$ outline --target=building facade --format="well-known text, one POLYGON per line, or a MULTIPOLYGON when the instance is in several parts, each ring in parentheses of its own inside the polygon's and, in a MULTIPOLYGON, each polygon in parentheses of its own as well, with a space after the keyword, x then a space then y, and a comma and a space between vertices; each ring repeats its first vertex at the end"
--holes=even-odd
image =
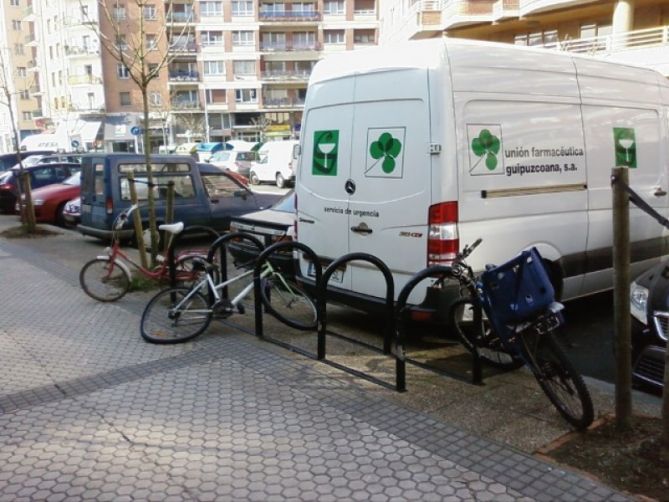
POLYGON ((458 37, 524 45, 540 46, 595 55, 621 61, 650 66, 669 76, 669 2, 664 0, 383 0, 380 13, 381 43, 439 36, 458 37))
POLYGON ((314 64, 327 53, 376 46, 379 35, 378 0, 158 0, 154 3, 134 0, 1 0, 7 37, 6 46, 12 49, 12 66, 25 74, 25 85, 17 75, 16 85, 26 87, 19 109, 22 137, 39 132, 58 132, 67 136, 69 142, 89 150, 103 148, 108 151, 134 151, 142 149, 136 133, 149 127, 153 151, 162 145, 196 141, 222 141, 228 139, 264 140, 299 136, 308 79, 314 64), (158 64, 160 71, 148 86, 147 97, 150 104, 149 124, 144 124, 142 113, 143 98, 132 72, 113 51, 124 47, 128 55, 142 49, 147 70, 158 64), (142 32, 145 40, 137 40, 142 32))

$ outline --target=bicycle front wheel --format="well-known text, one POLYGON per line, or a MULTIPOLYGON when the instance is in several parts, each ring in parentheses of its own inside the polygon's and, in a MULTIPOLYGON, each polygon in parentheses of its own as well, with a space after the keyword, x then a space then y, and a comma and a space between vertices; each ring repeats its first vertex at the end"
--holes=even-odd
POLYGON ((149 301, 142 315, 141 322, 141 336, 149 342, 159 344, 172 344, 186 341, 202 333, 208 326, 212 317, 212 312, 205 297, 199 293, 186 288, 170 288, 160 292, 149 301))
POLYGON ((505 370, 513 370, 521 367, 525 364, 522 359, 510 353, 504 348, 501 340, 493 330, 488 320, 482 314, 480 307, 476 307, 470 298, 464 298, 459 300, 451 307, 450 322, 462 342, 468 350, 472 351, 476 350, 482 360, 491 366, 505 370))
POLYGON ((316 329, 317 324, 317 308, 311 299, 294 281, 288 280, 277 272, 262 280, 261 291, 262 300, 268 312, 282 322, 295 329, 308 330, 316 329))
POLYGON ((551 333, 539 334, 529 329, 528 332, 521 334, 522 351, 532 371, 543 391, 565 420, 579 430, 585 429, 593 422, 594 412, 591 396, 582 378, 553 337, 551 333))
POLYGON ((79 282, 84 292, 92 298, 98 301, 105 302, 113 302, 123 297, 130 290, 130 278, 126 270, 108 258, 96 258, 86 263, 82 268, 79 275, 79 282))

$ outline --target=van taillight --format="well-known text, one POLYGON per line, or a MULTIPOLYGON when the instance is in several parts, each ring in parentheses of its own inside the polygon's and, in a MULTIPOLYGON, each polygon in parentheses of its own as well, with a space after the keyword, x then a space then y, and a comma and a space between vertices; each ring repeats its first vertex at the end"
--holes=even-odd
POLYGON ((110 215, 113 213, 113 199, 110 197, 106 199, 105 203, 106 213, 110 215))
POLYGON ((427 256, 427 265, 446 265, 451 263, 459 250, 458 219, 458 207, 456 201, 433 204, 429 209, 429 230, 427 256))

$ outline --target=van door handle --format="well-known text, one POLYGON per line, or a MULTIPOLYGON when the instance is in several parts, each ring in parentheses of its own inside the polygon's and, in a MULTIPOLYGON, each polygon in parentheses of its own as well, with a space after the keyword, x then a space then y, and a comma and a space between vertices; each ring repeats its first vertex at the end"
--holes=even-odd
POLYGON ((356 226, 350 228, 352 232, 368 235, 370 234, 374 231, 370 228, 363 222, 364 223, 362 223, 356 227, 356 226))
POLYGON ((659 197, 665 196, 667 195, 667 191, 666 191, 660 187, 655 187, 655 189, 654 196, 659 197))

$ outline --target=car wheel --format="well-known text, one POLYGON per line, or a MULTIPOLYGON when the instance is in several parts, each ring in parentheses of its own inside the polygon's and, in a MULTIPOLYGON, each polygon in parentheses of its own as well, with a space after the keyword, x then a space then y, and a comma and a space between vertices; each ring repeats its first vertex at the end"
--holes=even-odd
POLYGON ((284 188, 286 183, 284 178, 282 174, 281 173, 277 173, 276 178, 276 186, 279 188, 284 188))
POLYGON ((255 172, 251 172, 249 176, 249 180, 252 185, 257 185, 261 182, 260 181, 256 173, 255 172))
POLYGON ((57 226, 64 227, 66 226, 66 221, 63 212, 66 203, 64 202, 57 207, 54 220, 57 226))

